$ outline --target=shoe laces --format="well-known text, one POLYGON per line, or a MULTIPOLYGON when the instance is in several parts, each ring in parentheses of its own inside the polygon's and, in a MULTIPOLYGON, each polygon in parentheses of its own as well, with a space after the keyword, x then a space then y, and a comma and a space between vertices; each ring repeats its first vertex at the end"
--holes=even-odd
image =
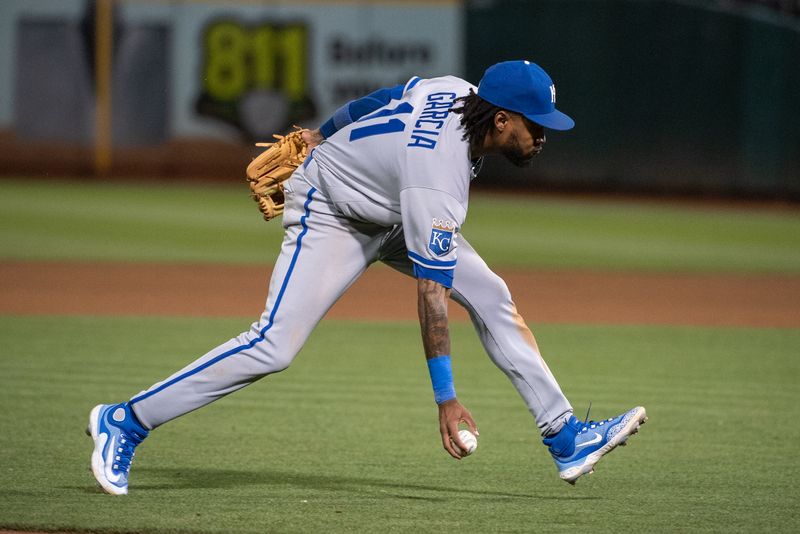
POLYGON ((115 452, 115 463, 113 467, 116 470, 128 473, 135 454, 135 447, 142 442, 145 436, 141 436, 134 431, 130 433, 121 431, 117 449, 115 452))
POLYGON ((613 421, 613 418, 605 419, 607 420, 597 421, 589 420, 589 417, 592 405, 590 400, 586 415, 584 420, 578 422, 582 424, 581 425, 580 433, 586 432, 590 429, 594 429, 600 426, 603 426, 608 423, 613 421))

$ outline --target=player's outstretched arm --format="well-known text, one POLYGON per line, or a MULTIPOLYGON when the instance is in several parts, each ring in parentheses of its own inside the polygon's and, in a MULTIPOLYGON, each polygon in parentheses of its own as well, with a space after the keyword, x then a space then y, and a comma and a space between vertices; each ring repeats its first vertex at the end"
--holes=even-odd
POLYGON ((418 310, 423 344, 434 389, 435 399, 439 409, 439 427, 444 449, 455 459, 462 459, 462 452, 468 450, 458 435, 458 424, 465 422, 473 433, 478 434, 477 428, 471 414, 458 400, 455 395, 450 364, 450 341, 447 310, 447 306, 450 290, 439 283, 425 278, 418 278, 417 284, 418 292, 418 310))
POLYGON ((420 322, 423 346, 425 351, 426 358, 430 359, 440 355, 449 355, 451 350, 447 309, 448 301, 451 291, 438 282, 424 278, 417 278, 418 296, 418 313, 420 322))

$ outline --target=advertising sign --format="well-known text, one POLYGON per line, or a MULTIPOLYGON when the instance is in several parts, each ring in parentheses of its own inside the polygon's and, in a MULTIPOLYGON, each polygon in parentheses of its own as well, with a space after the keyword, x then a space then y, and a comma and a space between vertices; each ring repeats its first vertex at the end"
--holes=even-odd
MULTIPOLYGON (((344 2, 301 2, 296 5, 231 3, 226 5, 186 3, 170 10, 173 32, 171 80, 174 89, 171 126, 175 136, 209 135, 222 136, 240 135, 252 139, 290 128, 294 124, 317 125, 344 103, 379 88, 403 83, 416 74, 423 77, 447 74, 463 74, 462 11, 460 2, 382 2, 371 4, 344 2)), ((131 14, 146 7, 130 3, 127 7, 131 14)))

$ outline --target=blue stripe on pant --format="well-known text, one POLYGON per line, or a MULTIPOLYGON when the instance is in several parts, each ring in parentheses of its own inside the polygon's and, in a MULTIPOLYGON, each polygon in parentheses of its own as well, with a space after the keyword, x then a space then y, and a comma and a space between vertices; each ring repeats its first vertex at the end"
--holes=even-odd
POLYGON ((304 206, 304 213, 300 220, 302 230, 298 237, 294 253, 266 325, 259 331, 259 336, 250 341, 227 351, 173 378, 166 381, 155 387, 133 398, 128 402, 132 406, 159 393, 183 380, 196 374, 228 358, 253 347, 266 339, 266 335, 274 323, 275 316, 278 311, 286 289, 297 261, 302 245, 302 241, 308 230, 306 221, 310 214, 310 204, 316 189, 312 187, 308 192, 304 206))

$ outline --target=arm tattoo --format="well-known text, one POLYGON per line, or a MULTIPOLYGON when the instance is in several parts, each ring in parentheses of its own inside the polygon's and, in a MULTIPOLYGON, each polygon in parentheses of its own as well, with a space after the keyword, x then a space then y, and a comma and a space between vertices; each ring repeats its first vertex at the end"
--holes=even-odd
POLYGON ((430 280, 419 278, 418 283, 418 311, 422 336, 422 340, 427 360, 442 355, 450 355, 450 341, 447 311, 447 301, 451 291, 438 283, 430 280))

